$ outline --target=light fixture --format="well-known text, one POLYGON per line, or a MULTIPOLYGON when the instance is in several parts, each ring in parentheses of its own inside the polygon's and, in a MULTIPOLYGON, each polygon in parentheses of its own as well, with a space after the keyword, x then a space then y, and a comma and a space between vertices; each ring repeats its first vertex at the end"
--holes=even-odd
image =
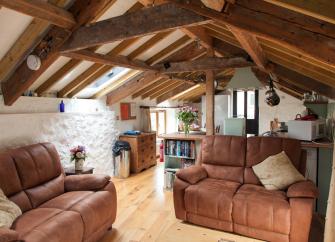
POLYGON ((41 65, 41 58, 40 60, 39 56, 35 55, 29 55, 27 58, 27 64, 28 68, 35 71, 39 69, 40 69, 41 65))
POLYGON ((280 98, 274 89, 273 82, 270 76, 269 79, 269 90, 266 91, 265 96, 265 101, 269 106, 274 107, 272 106, 277 106, 280 102, 280 98))
POLYGON ((251 90, 260 89, 264 87, 255 75, 251 69, 251 67, 247 67, 243 68, 237 68, 235 69, 235 73, 231 80, 226 87, 227 89, 242 90, 251 90))

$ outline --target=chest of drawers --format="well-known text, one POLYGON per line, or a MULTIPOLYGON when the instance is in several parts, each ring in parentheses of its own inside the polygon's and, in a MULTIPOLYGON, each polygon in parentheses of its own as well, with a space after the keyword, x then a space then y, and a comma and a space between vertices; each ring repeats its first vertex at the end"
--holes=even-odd
POLYGON ((131 173, 137 173, 154 165, 156 165, 156 133, 143 133, 140 135, 133 136, 129 135, 121 135, 119 138, 120 140, 129 142, 131 147, 130 162, 130 169, 131 173))

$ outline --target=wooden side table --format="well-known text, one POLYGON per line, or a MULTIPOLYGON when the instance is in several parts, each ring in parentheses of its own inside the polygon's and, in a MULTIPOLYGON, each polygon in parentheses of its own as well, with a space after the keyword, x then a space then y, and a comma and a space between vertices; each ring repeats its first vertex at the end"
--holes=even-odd
POLYGON ((94 168, 90 167, 84 167, 82 171, 78 171, 73 167, 66 167, 68 168, 64 168, 64 173, 65 171, 66 176, 74 175, 87 174, 93 174, 93 172, 94 168))

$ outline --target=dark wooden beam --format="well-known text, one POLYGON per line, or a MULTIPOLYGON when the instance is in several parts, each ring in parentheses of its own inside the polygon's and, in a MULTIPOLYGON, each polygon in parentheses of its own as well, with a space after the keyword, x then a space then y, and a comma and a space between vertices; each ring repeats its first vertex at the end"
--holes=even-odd
POLYGON ((194 86, 194 83, 193 85, 188 83, 185 83, 181 85, 160 96, 156 99, 156 101, 158 104, 163 102, 185 91, 194 86))
POLYGON ((159 68, 162 73, 172 73, 189 72, 198 71, 215 70, 219 70, 227 68, 238 68, 252 66, 255 64, 244 59, 239 57, 232 58, 218 57, 208 57, 197 60, 180 62, 160 64, 154 66, 159 68))
POLYGON ((66 56, 70 58, 89 61, 105 65, 114 66, 118 66, 133 69, 145 71, 150 70, 155 70, 157 71, 159 69, 148 65, 144 62, 137 60, 131 60, 125 56, 116 56, 104 55, 96 53, 92 51, 86 50, 79 50, 79 51, 63 53, 62 55, 66 56))
POLYGON ((199 0, 195 1, 183 0, 169 0, 179 6, 216 21, 220 23, 233 26, 255 35, 281 44, 288 48, 294 49, 327 63, 331 64, 335 64, 335 25, 319 20, 314 19, 308 16, 282 8, 260 0, 245 0, 237 1, 229 6, 229 13, 221 13, 203 6, 199 0))
POLYGON ((131 95, 141 88, 142 88, 150 84, 155 80, 160 78, 158 73, 154 72, 145 72, 138 75, 136 76, 111 92, 107 95, 107 105, 112 105, 127 97, 131 95))
POLYGON ((77 23, 71 13, 61 8, 42 0, 0 0, 0 5, 24 14, 50 22, 50 23, 63 28, 70 29, 77 23))
POLYGON ((65 52, 73 51, 82 49, 97 45, 99 45, 121 40, 157 33, 162 31, 166 31, 182 27, 197 25, 207 23, 209 22, 208 18, 200 16, 199 15, 187 10, 179 8, 173 4, 164 4, 159 6, 148 8, 99 22, 90 26, 82 27, 76 31, 62 49, 65 52))
POLYGON ((38 71, 30 70, 27 66, 25 60, 19 65, 14 74, 2 83, 2 89, 5 105, 12 105, 42 74, 52 64, 59 58, 59 50, 71 34, 71 32, 86 23, 89 23, 95 19, 102 11, 106 10, 105 7, 109 5, 112 0, 100 0, 96 1, 86 0, 81 0, 74 3, 68 11, 73 14, 77 22, 69 32, 57 26, 53 26, 48 33, 36 47, 27 52, 39 55, 41 59, 41 67, 38 71))

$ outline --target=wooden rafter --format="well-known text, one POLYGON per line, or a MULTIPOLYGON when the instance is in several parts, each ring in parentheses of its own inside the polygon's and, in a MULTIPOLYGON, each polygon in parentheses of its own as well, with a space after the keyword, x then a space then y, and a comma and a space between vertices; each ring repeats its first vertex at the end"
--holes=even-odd
MULTIPOLYGON (((70 35, 71 31, 66 31, 55 26, 50 29, 47 35, 33 50, 29 51, 31 53, 36 53, 40 55, 41 61, 41 65, 40 69, 36 71, 30 70, 24 62, 19 66, 15 72, 9 79, 2 83, 2 90, 4 97, 5 105, 11 105, 21 96, 23 92, 27 90, 49 66, 57 60, 59 56, 59 50, 70 35), (45 53, 44 49, 47 44, 49 50, 45 53)), ((68 11, 73 14, 76 20, 76 24, 70 30, 74 30, 86 23, 90 23, 94 19, 101 13, 110 2, 110 0, 96 1, 92 2, 89 0, 84 0, 80 1, 76 1, 68 11), (86 7, 90 2, 90 8, 86 7)))
POLYGON ((193 85, 188 83, 185 83, 181 85, 160 96, 156 99, 156 101, 158 104, 163 102, 167 100, 172 98, 178 94, 181 93, 194 86, 194 83, 193 85))
POLYGON ((240 57, 227 58, 223 57, 208 57, 206 58, 202 58, 198 60, 180 62, 170 63, 166 63, 162 65, 156 65, 162 73, 173 73, 186 72, 199 71, 214 70, 218 70, 228 68, 237 68, 244 67, 253 66, 254 64, 240 57))
POLYGON ((72 14, 64 9, 50 3, 46 2, 42 0, 0 0, 0 5, 11 9, 31 16, 37 18, 44 20, 62 28, 71 29, 76 23, 76 22, 72 14))
POLYGON ((99 54, 92 51, 84 50, 79 50, 79 51, 63 53, 63 55, 71 58, 76 59, 84 60, 93 62, 114 67, 114 66, 118 66, 132 69, 145 71, 152 70, 158 70, 158 68, 153 68, 155 67, 150 66, 143 62, 138 60, 130 60, 128 57, 119 55, 120 56, 111 56, 99 54))
MULTIPOLYGON (((44 36, 46 31, 49 26, 49 22, 40 19, 34 18, 32 21, 9 50, 7 52, 0 62, 0 82, 7 79, 12 73, 15 68, 24 60, 26 56, 29 52, 32 46, 39 42, 44 36)), ((56 5, 60 7, 64 7, 68 0, 49 0, 49 2, 56 5)))
POLYGON ((189 26, 203 24, 209 21, 208 19, 190 11, 179 8, 173 4, 165 4, 158 6, 144 9, 131 13, 99 22, 93 25, 81 28, 74 32, 69 40, 62 49, 65 52, 73 51, 121 40, 147 35, 179 28, 189 26))
POLYGON ((229 25, 243 29, 245 31, 281 44, 300 51, 308 55, 321 60, 327 63, 335 64, 335 41, 333 37, 335 33, 335 26, 325 22, 318 21, 320 25, 316 25, 316 21, 305 15, 281 8, 272 4, 267 3, 260 0, 239 1, 229 7, 229 14, 224 13, 220 13, 214 10, 192 3, 187 0, 170 0, 182 7, 193 11, 201 15, 212 19, 220 23, 229 25), (332 31, 325 34, 325 28, 332 31), (277 16, 280 11, 281 15, 277 16))

